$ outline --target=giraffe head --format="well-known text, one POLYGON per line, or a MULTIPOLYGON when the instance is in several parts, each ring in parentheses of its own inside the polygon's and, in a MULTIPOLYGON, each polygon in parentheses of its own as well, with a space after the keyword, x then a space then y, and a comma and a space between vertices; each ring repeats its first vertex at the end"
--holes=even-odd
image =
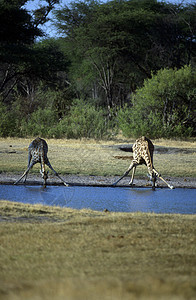
POLYGON ((46 182, 48 178, 48 171, 47 173, 44 169, 44 171, 40 170, 40 173, 42 177, 44 180, 44 187, 46 187, 46 182))
POLYGON ((157 178, 158 177, 156 173, 153 171, 152 172, 151 176, 150 174, 150 179, 152 184, 152 188, 155 189, 157 178))

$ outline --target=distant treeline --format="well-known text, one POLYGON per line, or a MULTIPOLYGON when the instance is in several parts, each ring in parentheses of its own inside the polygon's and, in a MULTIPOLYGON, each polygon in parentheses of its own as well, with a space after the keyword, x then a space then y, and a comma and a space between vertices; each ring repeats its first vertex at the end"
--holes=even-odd
POLYGON ((196 6, 191 0, 189 4, 172 4, 164 1, 148 0, 109 1, 105 3, 98 1, 80 1, 65 5, 56 11, 55 6, 59 1, 55 0, 40 1, 41 5, 31 13, 24 8, 25 0, 1 0, 0 5, 0 136, 18 136, 22 137, 31 136, 78 138, 84 137, 101 138, 107 138, 116 134, 121 130, 124 135, 134 137, 141 135, 147 135, 151 137, 184 137, 196 135, 196 74, 195 70, 196 62, 196 6), (54 13, 52 18, 58 34, 58 38, 48 39, 39 27, 47 22, 49 13, 54 13))

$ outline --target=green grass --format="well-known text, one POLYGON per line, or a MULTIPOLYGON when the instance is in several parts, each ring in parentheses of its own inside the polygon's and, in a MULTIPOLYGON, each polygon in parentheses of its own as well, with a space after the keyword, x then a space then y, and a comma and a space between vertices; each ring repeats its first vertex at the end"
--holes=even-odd
MULTIPOLYGON (((59 140, 51 139, 47 140, 49 148, 48 156, 52 165, 59 173, 64 174, 99 175, 110 176, 123 174, 130 164, 130 160, 120 160, 115 158, 115 156, 127 156, 128 154, 110 146, 117 144, 128 143, 124 140, 107 141, 81 140, 82 141, 61 139, 59 140)), ((10 173, 23 173, 27 166, 28 146, 32 139, 15 139, 9 138, 7 139, 0 139, 0 171, 10 173)), ((196 159, 196 152, 187 154, 181 153, 175 154, 154 154, 154 166, 163 176, 184 177, 182 176, 195 177, 196 175, 196 168, 193 167, 196 159)), ((188 142, 164 140, 156 140, 154 142, 155 146, 176 147, 180 149, 183 148, 188 148, 196 151, 196 141, 193 140, 188 142)), ((147 171, 145 166, 141 166, 137 168, 136 176, 146 176, 147 171)), ((36 165, 31 172, 39 172, 40 166, 36 165)), ((134 140, 130 140, 130 144, 134 142, 134 140)))
POLYGON ((108 213, 85 210, 74 210, 66 208, 35 206, 0 201, 0 213, 2 222, 0 222, 0 299, 25 299, 70 299, 104 300, 135 299, 195 299, 196 273, 195 267, 196 261, 196 215, 164 215, 133 213, 108 213))

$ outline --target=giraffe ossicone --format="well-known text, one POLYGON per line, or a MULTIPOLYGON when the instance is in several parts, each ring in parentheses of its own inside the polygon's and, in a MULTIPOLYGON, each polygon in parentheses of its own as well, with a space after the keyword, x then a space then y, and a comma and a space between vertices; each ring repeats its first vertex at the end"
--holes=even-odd
POLYGON ((54 173, 64 184, 65 186, 69 186, 68 185, 59 175, 53 168, 51 165, 47 156, 48 148, 48 146, 45 140, 38 137, 36 139, 32 141, 28 148, 28 166, 26 170, 23 174, 14 184, 18 184, 25 176, 24 182, 25 184, 27 176, 30 170, 36 163, 40 163, 41 167, 41 168, 40 172, 44 181, 44 187, 46 187, 46 182, 48 178, 48 173, 45 168, 45 165, 47 165, 54 173))

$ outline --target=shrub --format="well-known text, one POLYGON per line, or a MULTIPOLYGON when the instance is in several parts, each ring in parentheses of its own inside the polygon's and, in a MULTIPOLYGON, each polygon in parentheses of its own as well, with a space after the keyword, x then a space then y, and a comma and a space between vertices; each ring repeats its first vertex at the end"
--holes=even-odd
POLYGON ((75 100, 72 105, 68 116, 64 117, 59 123, 56 130, 68 138, 82 138, 82 137, 99 139, 110 135, 109 131, 111 124, 104 116, 104 111, 101 109, 96 109, 94 105, 85 102, 80 100, 75 100))
POLYGON ((69 138, 82 138, 82 137, 99 139, 110 136, 111 121, 109 122, 105 116, 104 118, 104 111, 101 109, 96 109, 94 105, 80 100, 75 100, 70 108, 69 114, 60 120, 58 120, 57 113, 56 111, 52 111, 52 109, 43 109, 39 108, 36 112, 32 113, 28 121, 22 120, 20 128, 20 136, 39 136, 51 138, 60 138, 64 137, 69 138))
POLYGON ((144 86, 136 92, 136 94, 132 99, 132 107, 125 107, 119 111, 118 116, 119 127, 126 136, 132 136, 147 135, 152 138, 163 137, 169 138, 170 137, 177 137, 190 136, 193 134, 196 120, 195 118, 196 110, 196 96, 195 79, 196 81, 195 73, 190 66, 186 66, 180 70, 166 69, 158 71, 157 75, 152 75, 152 78, 144 82, 144 86))
POLYGON ((31 114, 31 115, 28 121, 24 120, 22 122, 20 130, 22 136, 34 136, 51 137, 55 137, 52 133, 52 128, 55 128, 58 121, 57 114, 56 112, 51 110, 52 109, 43 109, 39 108, 38 110, 31 114))
POLYGON ((13 136, 17 135, 16 117, 15 113, 14 112, 10 110, 0 102, 0 136, 3 137, 13 136))

